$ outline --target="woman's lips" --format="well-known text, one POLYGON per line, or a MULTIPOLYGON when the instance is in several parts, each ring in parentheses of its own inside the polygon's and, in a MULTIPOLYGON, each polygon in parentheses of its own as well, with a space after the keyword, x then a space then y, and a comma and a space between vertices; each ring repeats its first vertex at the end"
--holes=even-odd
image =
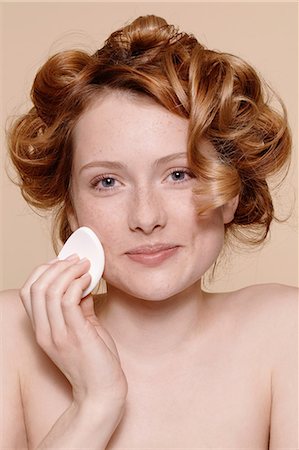
POLYGON ((174 247, 173 247, 156 251, 157 252, 143 253, 127 253, 127 256, 132 260, 147 266, 155 266, 160 264, 164 261, 172 256, 179 250, 178 246, 174 247))

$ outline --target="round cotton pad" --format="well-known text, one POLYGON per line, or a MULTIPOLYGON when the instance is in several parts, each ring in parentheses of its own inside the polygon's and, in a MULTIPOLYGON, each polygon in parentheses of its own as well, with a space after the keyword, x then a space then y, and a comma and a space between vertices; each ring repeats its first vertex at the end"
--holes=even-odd
POLYGON ((90 266, 89 273, 91 276, 91 281, 89 286, 83 291, 82 298, 89 294, 95 287, 98 283, 103 273, 105 260, 104 250, 100 241, 94 232, 89 227, 80 227, 70 236, 59 253, 58 258, 62 260, 73 254, 77 254, 81 259, 85 257, 90 261, 90 266))

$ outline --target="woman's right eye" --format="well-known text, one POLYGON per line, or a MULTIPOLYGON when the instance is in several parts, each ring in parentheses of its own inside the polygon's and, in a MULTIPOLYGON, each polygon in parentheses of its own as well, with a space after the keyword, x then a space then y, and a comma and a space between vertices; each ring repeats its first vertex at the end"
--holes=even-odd
POLYGON ((91 181, 91 185, 93 189, 100 191, 113 189, 117 187, 117 180, 111 176, 107 175, 102 175, 95 178, 91 181))

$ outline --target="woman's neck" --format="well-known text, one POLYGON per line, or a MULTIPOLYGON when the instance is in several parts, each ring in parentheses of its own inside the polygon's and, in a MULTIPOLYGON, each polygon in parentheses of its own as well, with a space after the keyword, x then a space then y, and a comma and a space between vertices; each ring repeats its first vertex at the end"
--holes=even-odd
POLYGON ((159 301, 152 301, 135 298, 113 287, 108 285, 104 302, 100 304, 97 313, 101 322, 113 338, 120 353, 127 358, 142 360, 162 359, 169 355, 183 351, 193 343, 199 335, 201 327, 201 320, 205 296, 199 281, 184 291, 168 299, 159 301))

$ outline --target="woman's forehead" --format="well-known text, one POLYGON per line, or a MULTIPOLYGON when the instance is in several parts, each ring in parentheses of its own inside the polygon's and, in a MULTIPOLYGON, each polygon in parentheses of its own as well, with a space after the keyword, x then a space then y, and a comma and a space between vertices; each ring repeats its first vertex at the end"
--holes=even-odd
POLYGON ((158 151, 187 151, 188 120, 170 112, 163 107, 152 101, 132 98, 126 95, 111 94, 101 97, 89 108, 81 116, 73 131, 73 144, 75 153, 86 152, 87 150, 91 152, 121 152, 140 151, 154 153, 158 151))
POLYGON ((87 122, 100 124, 100 122, 115 121, 119 120, 120 118, 124 121, 133 117, 138 123, 138 115, 147 115, 147 119, 144 123, 144 116, 141 121, 146 125, 155 122, 159 124, 160 121, 168 122, 171 127, 172 122, 175 127, 186 127, 188 123, 187 119, 168 110, 148 96, 132 93, 128 91, 110 90, 94 97, 81 115, 76 124, 75 129, 80 129, 80 123, 84 122, 84 127, 87 122))

